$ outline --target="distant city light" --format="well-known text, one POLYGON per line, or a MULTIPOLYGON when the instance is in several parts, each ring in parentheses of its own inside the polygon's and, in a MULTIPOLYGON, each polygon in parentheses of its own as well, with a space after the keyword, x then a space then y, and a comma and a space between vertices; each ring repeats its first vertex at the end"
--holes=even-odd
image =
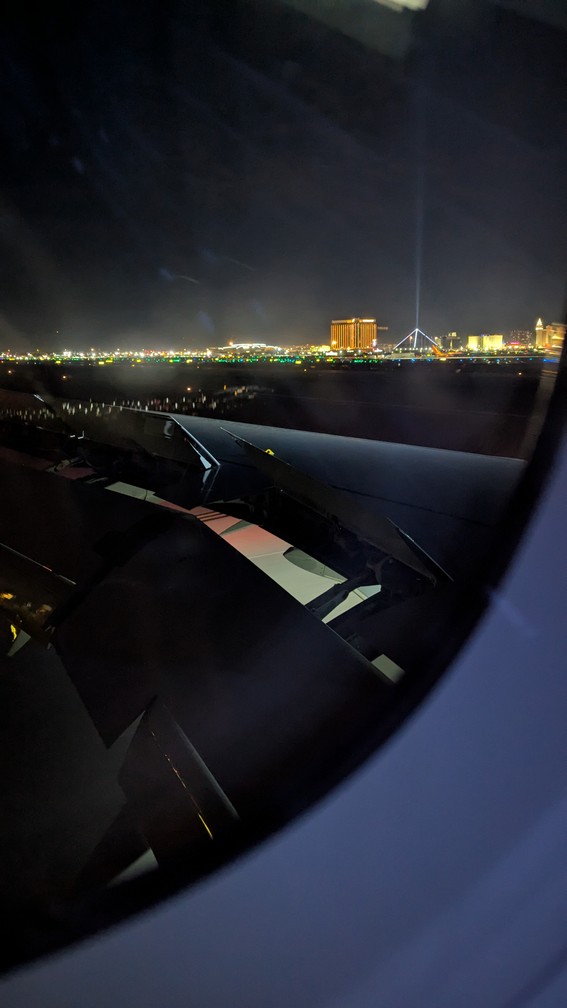
POLYGON ((227 345, 219 346, 154 349, 147 346, 128 350, 118 347, 112 350, 91 346, 89 350, 76 350, 70 345, 57 351, 37 348, 33 351, 17 352, 10 348, 0 352, 0 364, 4 365, 4 374, 10 376, 14 373, 14 365, 21 363, 48 362, 56 366, 66 366, 61 380, 70 380, 69 365, 89 367, 96 365, 149 366, 156 365, 233 363, 298 364, 306 361, 331 364, 338 359, 362 365, 394 355, 432 358, 447 360, 457 356, 492 359, 499 355, 498 360, 507 352, 517 354, 535 354, 537 360, 544 352, 551 361, 561 353, 565 337, 566 326, 560 322, 547 323, 539 316, 531 329, 513 329, 506 334, 490 332, 466 335, 451 331, 442 335, 428 335, 417 329, 402 338, 401 332, 389 339, 387 326, 378 325, 375 317, 353 317, 333 320, 330 324, 330 340, 326 342, 296 342, 291 347, 250 340, 230 340, 227 345))

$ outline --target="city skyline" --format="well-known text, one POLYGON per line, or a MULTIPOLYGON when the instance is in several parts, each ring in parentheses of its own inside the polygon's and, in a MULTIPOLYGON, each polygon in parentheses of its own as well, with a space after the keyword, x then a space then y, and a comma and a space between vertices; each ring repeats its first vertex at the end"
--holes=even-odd
MULTIPOLYGON (((223 345, 205 341, 199 344, 187 338, 175 345, 163 339, 155 343, 129 341, 121 346, 110 343, 95 342, 95 346, 85 347, 72 340, 62 341, 59 335, 51 344, 46 341, 26 350, 0 343, 0 357, 11 353, 22 355, 42 354, 60 357, 69 356, 76 352, 85 356, 115 353, 155 353, 164 354, 192 350, 203 353, 208 349, 218 350, 252 346, 278 350, 297 348, 328 346, 329 350, 349 348, 348 340, 334 346, 332 336, 333 327, 348 324, 364 323, 369 335, 364 344, 360 341, 351 341, 350 349, 371 349, 374 344, 378 350, 383 346, 397 346, 408 338, 408 333, 394 333, 388 325, 378 325, 376 318, 354 317, 341 320, 333 320, 319 326, 319 332, 313 335, 321 338, 307 338, 303 340, 284 340, 280 344, 270 343, 266 341, 234 336, 223 345)), ((565 335, 565 323, 543 321, 539 315, 530 328, 499 330, 498 337, 508 346, 523 344, 548 348, 559 343, 565 335)), ((461 328, 444 332, 424 333, 426 340, 460 342, 465 347, 468 341, 486 338, 494 339, 497 329, 494 325, 472 333, 461 328)))
POLYGON ((285 359, 287 354, 322 355, 339 356, 356 352, 378 356, 397 351, 414 352, 416 348, 416 333, 420 334, 419 351, 426 354, 428 349, 437 357, 440 350, 456 353, 476 353, 516 352, 527 349, 560 353, 565 339, 567 325, 560 323, 538 324, 530 330, 511 330, 505 333, 485 332, 473 334, 454 331, 432 337, 417 328, 400 340, 388 332, 388 326, 377 326, 375 319, 356 318, 332 321, 330 339, 320 343, 312 342, 278 345, 252 341, 243 342, 231 341, 225 346, 182 344, 176 347, 152 347, 144 343, 136 347, 120 347, 100 346, 83 349, 71 346, 57 349, 39 348, 24 352, 0 346, 0 359, 54 360, 61 363, 74 360, 107 360, 136 359, 136 363, 148 363, 152 360, 186 356, 245 359, 250 355, 257 355, 258 359, 285 359), (357 323, 366 323, 364 327, 357 327, 357 323), (333 335, 338 333, 340 338, 333 340, 333 335))

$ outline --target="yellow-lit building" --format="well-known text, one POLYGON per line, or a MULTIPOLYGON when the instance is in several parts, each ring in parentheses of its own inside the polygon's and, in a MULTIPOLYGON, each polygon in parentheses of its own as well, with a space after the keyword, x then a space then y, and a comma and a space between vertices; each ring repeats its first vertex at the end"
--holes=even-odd
POLYGON ((377 332, 377 323, 375 318, 353 318, 341 320, 332 320, 331 325, 331 350, 360 349, 371 349, 376 346, 377 332))
POLYGON ((469 335, 467 342, 467 349, 470 351, 483 352, 498 351, 502 349, 503 345, 503 334, 482 334, 480 335, 469 335))
POLYGON ((549 324, 545 327, 545 335, 544 346, 548 347, 556 353, 560 353, 563 347, 566 331, 566 325, 561 323, 555 323, 549 324))
POLYGON ((538 318, 536 322, 535 331, 535 343, 536 347, 543 347, 545 344, 545 330, 543 324, 542 318, 538 318))
POLYGON ((535 326, 536 342, 536 347, 552 349, 555 353, 560 353, 563 347, 566 331, 566 325, 558 322, 550 324, 544 325, 542 319, 538 318, 535 326))

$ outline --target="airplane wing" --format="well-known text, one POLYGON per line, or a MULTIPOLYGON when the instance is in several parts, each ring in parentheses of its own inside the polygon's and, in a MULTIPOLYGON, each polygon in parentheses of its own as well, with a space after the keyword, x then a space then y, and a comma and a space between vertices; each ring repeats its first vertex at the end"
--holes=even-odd
MULTIPOLYGON (((63 720, 78 763, 91 766, 79 820, 75 808, 58 809, 56 821, 39 794, 29 797, 38 822, 45 818, 44 874, 71 900, 108 884, 140 859, 195 879, 304 810, 370 753, 441 671, 448 628, 462 620, 462 587, 471 583, 493 541, 506 504, 523 470, 522 462, 94 404, 50 401, 18 393, 0 393, 0 604, 5 692, 32 652, 46 676, 41 685, 29 674, 17 702, 30 712, 36 709, 40 690, 50 681, 61 705, 76 696, 75 716, 63 720)), ((63 794, 70 770, 60 752, 52 774, 63 794)), ((39 735, 46 753, 54 746, 48 718, 39 735)), ((21 843, 20 874, 35 871, 21 843)))

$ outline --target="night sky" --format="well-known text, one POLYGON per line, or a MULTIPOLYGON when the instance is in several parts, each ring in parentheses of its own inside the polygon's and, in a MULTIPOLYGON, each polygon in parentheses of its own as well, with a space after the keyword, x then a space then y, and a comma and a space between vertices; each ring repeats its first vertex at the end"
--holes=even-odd
POLYGON ((22 4, 5 22, 1 43, 0 164, 0 349, 218 345, 235 338, 288 343, 327 340, 330 318, 373 314, 400 338, 416 323, 416 262, 420 261, 420 326, 430 333, 494 331, 531 327, 538 314, 549 322, 562 317, 567 257, 567 83, 564 55, 566 34, 485 2, 433 0, 423 14, 388 15, 404 19, 403 44, 390 48, 377 4, 368 43, 279 3, 236 0, 227 4, 174 0, 151 4, 103 0, 92 7, 49 5, 32 20, 22 4))

